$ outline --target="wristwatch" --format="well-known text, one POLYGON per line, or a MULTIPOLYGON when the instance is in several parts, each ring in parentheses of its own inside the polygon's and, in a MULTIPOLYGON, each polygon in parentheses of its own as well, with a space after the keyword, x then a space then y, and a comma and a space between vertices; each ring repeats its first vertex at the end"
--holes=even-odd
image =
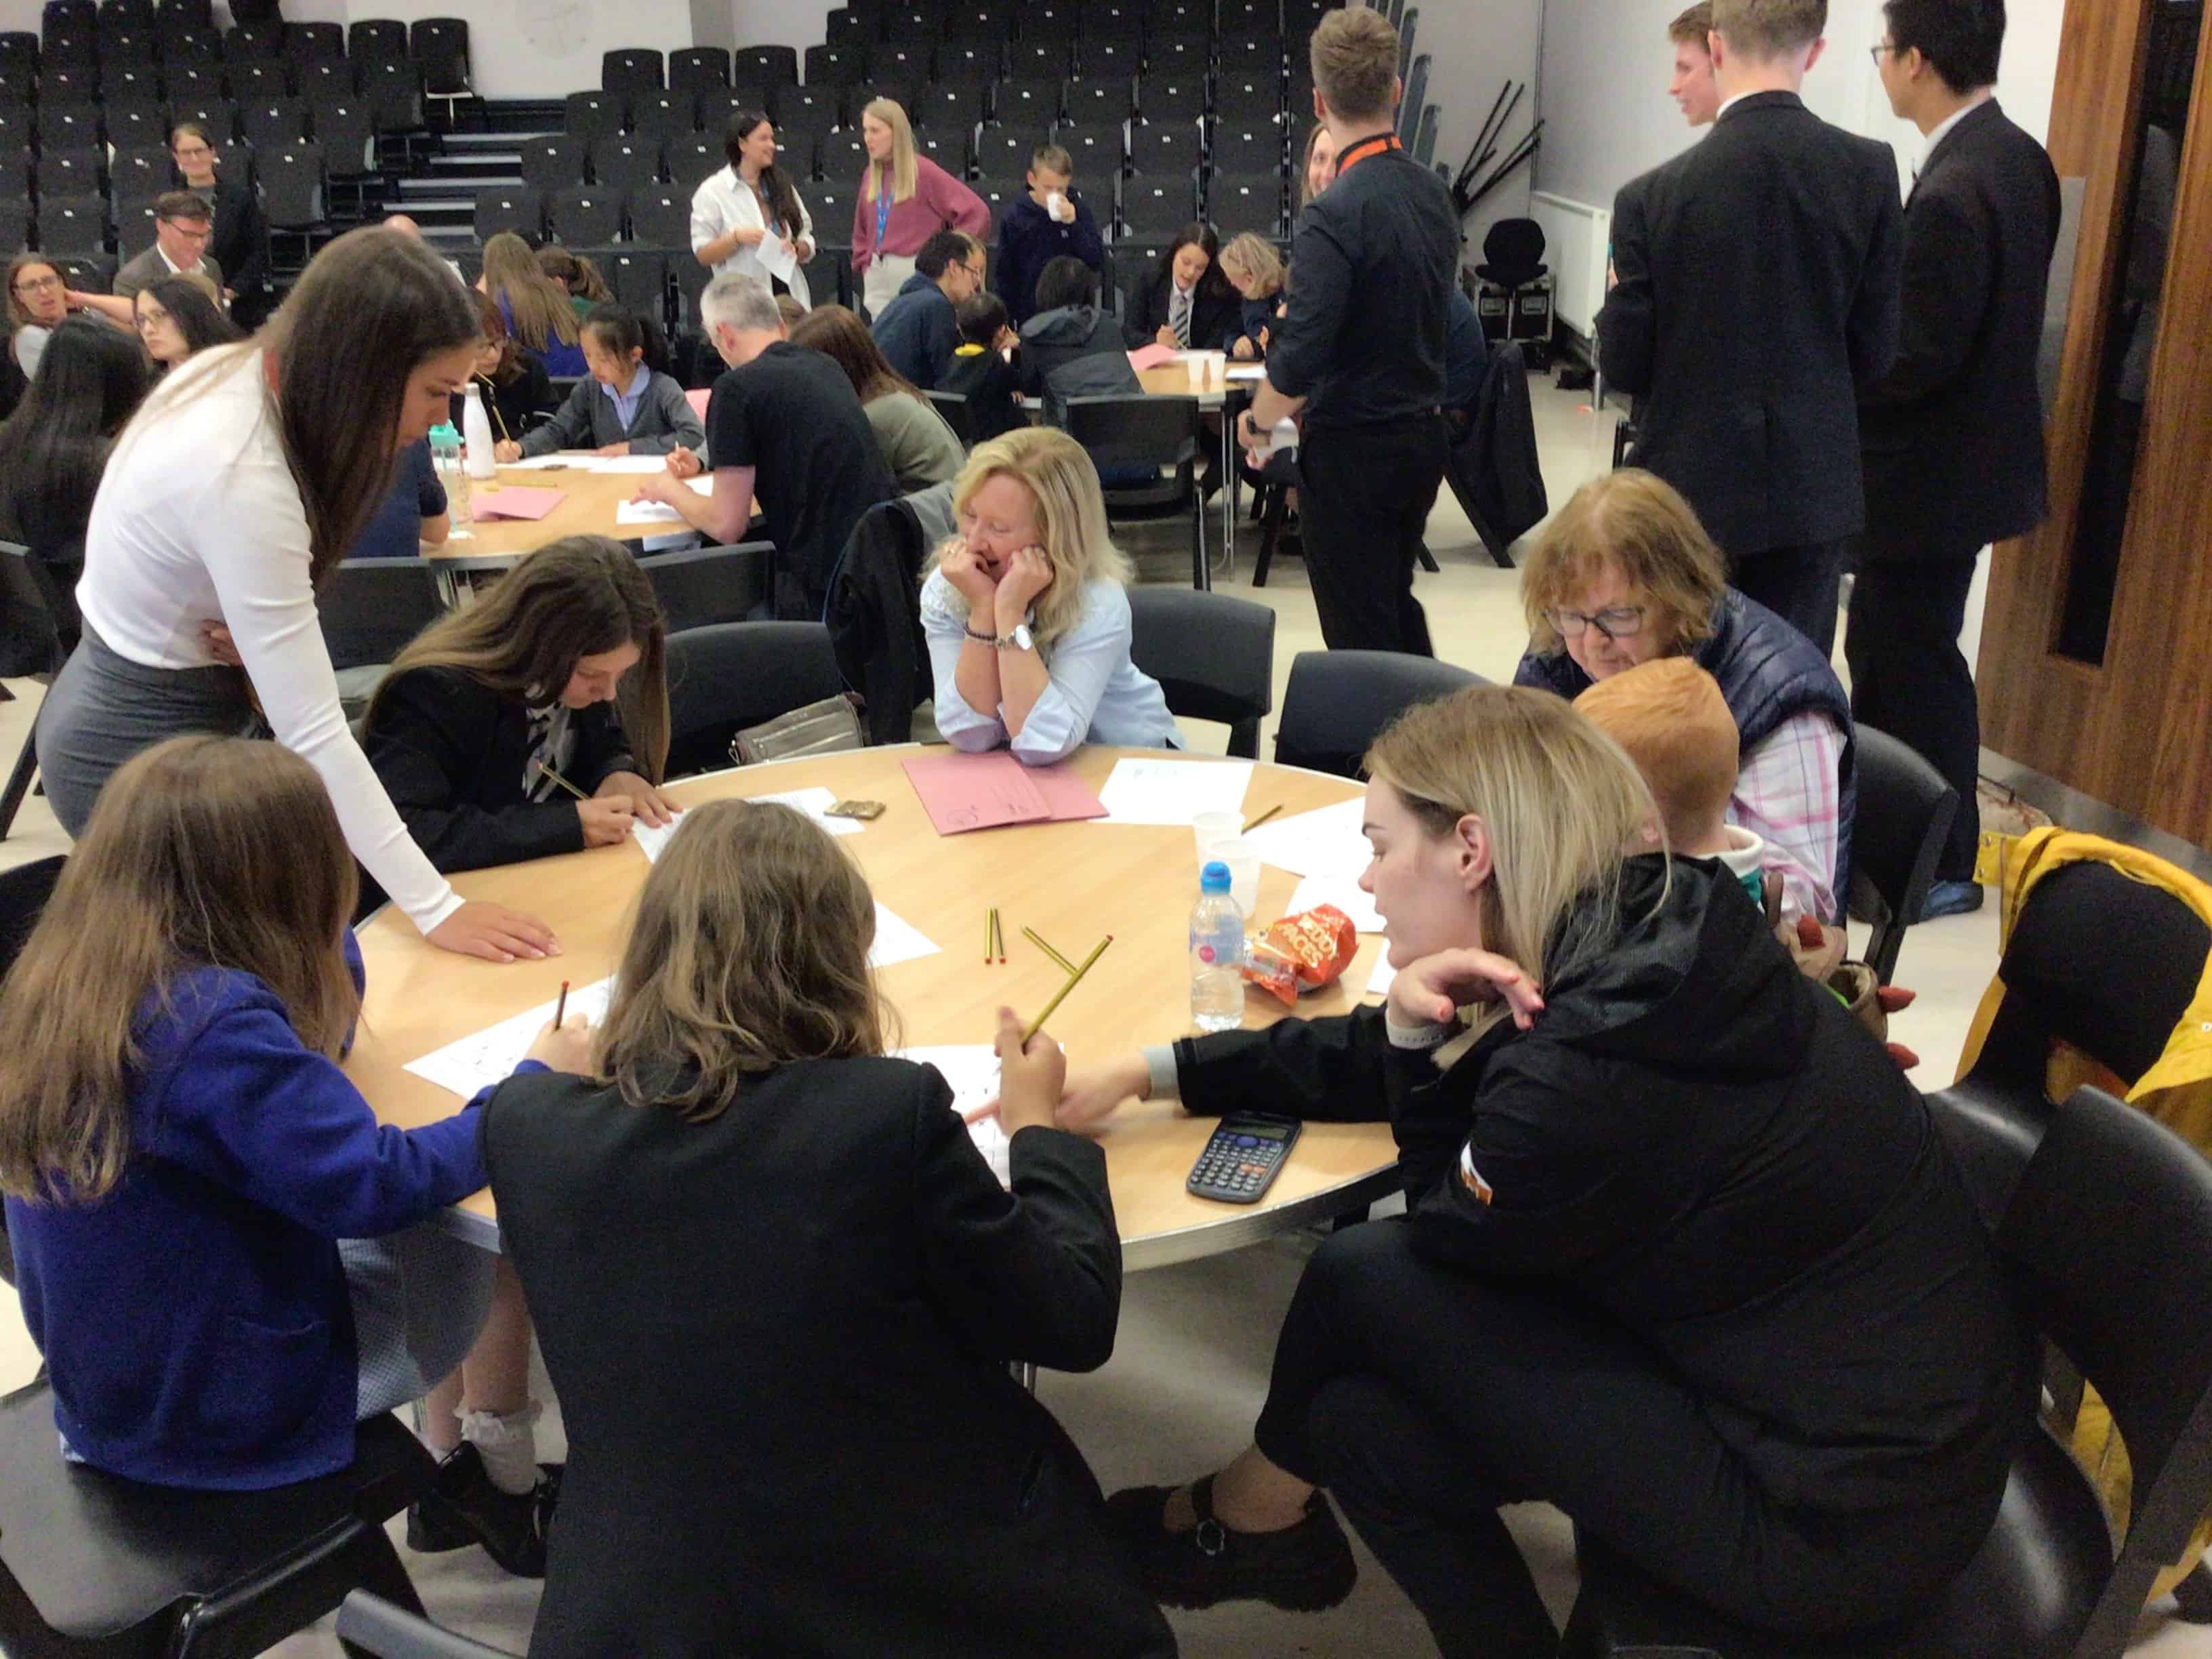
POLYGON ((1009 634, 999 635, 978 631, 971 626, 963 625, 963 631, 968 638, 993 646, 999 650, 1014 649, 1028 651, 1033 648, 1033 636, 1028 624, 1023 623, 1016 626, 1009 634))

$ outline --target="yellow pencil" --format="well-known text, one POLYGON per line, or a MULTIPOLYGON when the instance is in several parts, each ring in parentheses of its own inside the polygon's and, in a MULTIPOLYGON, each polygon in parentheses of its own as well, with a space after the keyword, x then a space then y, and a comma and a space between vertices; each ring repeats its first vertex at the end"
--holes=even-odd
POLYGON ((1282 811, 1281 803, 1277 803, 1243 825, 1243 833, 1248 833, 1273 818, 1282 811))
POLYGON ((1006 962, 1002 919, 999 909, 994 907, 990 914, 997 961, 1002 966, 1006 962))
POLYGON ((1024 1048, 1068 994, 1085 975, 1114 939, 1111 934, 1102 939, 1024 1032, 1022 1041, 1024 1048))
POLYGON ((533 765, 546 777, 580 801, 590 799, 583 791, 553 769, 541 761, 533 761, 533 765))
POLYGON ((986 941, 983 959, 985 965, 990 965, 993 958, 993 953, 995 911, 987 907, 986 918, 986 941))
POLYGON ((1072 973, 1076 971, 1075 965, 1043 939, 1035 930, 1025 926, 1023 930, 1024 935, 1066 972, 1072 973))

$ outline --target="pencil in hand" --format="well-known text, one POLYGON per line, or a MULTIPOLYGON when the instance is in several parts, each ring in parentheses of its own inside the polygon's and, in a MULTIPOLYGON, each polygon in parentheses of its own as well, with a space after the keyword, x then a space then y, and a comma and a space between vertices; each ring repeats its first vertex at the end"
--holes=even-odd
POLYGON ((590 799, 583 791, 542 760, 533 760, 532 764, 538 771, 580 801, 590 799))
POLYGON ((1025 926, 1023 930, 1024 934, 1065 972, 1073 973, 1076 971, 1076 965, 1053 947, 1032 928, 1025 926))
POLYGON ((1022 1042, 1024 1048, 1113 941, 1113 935, 1104 937, 1076 969, 1057 994, 1024 1032, 1022 1042))
POLYGON ((565 980, 561 983, 556 1013, 551 1023, 556 1030, 563 1023, 566 999, 570 988, 570 981, 565 980))

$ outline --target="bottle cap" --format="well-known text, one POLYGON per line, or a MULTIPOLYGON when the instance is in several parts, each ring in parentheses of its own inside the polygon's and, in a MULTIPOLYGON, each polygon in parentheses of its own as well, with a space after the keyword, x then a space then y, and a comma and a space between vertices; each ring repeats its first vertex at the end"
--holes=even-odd
POLYGON ((432 428, 427 435, 433 441, 446 440, 459 441, 459 434, 450 422, 439 423, 432 428))
POLYGON ((1231 876, 1228 866, 1224 862, 1214 860, 1206 863, 1201 872, 1201 891, 1206 894, 1227 893, 1231 890, 1231 876))

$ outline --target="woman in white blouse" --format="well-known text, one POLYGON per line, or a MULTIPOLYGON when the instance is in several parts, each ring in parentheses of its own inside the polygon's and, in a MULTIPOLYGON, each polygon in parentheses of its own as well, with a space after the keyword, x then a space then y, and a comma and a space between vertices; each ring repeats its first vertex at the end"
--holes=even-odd
POLYGON ((732 114, 725 130, 727 166, 699 185, 692 198, 690 240, 696 260, 718 274, 737 270, 769 285, 775 295, 788 293, 803 309, 811 307, 804 267, 815 253, 811 216, 784 172, 775 164, 777 149, 775 128, 765 112, 744 111, 732 114), (777 273, 787 264, 788 278, 777 273))
POLYGON ((314 587, 351 546, 388 491, 396 456, 447 418, 449 395, 468 381, 481 340, 472 299, 427 246, 392 230, 349 232, 318 254, 276 318, 250 342, 204 352, 174 371, 125 429, 107 465, 87 531, 81 643, 46 699, 36 734, 41 775, 63 827, 80 833, 108 775, 141 750, 180 732, 243 732, 258 711, 278 740, 308 761, 325 781, 354 856, 434 945, 498 962, 546 956, 560 947, 543 923, 493 903, 462 901, 412 840, 346 724, 318 615, 314 587))
POLYGON ((1085 743, 1180 749, 1180 738, 1159 684, 1133 665, 1127 562, 1110 540, 1097 471, 1081 446, 1056 428, 1024 428, 976 447, 952 488, 959 533, 939 550, 939 567, 923 586, 920 605, 936 684, 934 714, 939 733, 957 749, 978 752, 1005 745, 1024 764, 1051 765, 1085 743))

